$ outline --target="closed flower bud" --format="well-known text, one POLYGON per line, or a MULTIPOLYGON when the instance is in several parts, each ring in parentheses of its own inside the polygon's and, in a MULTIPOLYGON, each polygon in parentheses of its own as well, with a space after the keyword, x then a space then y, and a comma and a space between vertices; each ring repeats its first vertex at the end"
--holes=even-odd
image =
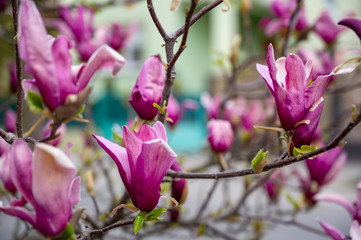
POLYGON ((233 131, 231 125, 228 121, 224 120, 220 120, 212 119, 208 122, 207 127, 209 135, 208 136, 208 140, 212 149, 216 152, 224 152, 228 151, 231 146, 232 145, 234 136, 233 135, 233 131))

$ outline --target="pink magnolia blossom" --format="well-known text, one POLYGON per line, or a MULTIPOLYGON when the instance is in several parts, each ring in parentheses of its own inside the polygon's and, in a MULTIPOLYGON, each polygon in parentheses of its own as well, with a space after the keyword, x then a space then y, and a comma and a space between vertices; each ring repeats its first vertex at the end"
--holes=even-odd
POLYGON ((267 66, 257 64, 257 69, 268 86, 275 99, 278 113, 282 127, 287 131, 293 131, 293 136, 292 140, 297 148, 303 145, 310 145, 317 127, 322 112, 323 102, 324 101, 322 96, 330 79, 333 74, 320 76, 309 85, 311 74, 312 64, 309 60, 305 65, 297 55, 290 54, 286 57, 282 57, 275 61, 273 47, 270 43, 268 50, 267 61, 267 66))
MULTIPOLYGON (((261 20, 260 25, 264 30, 266 36, 271 36, 285 29, 289 26, 292 12, 295 11, 297 4, 296 0, 289 0, 285 2, 280 0, 275 0, 271 3, 270 8, 271 12, 274 14, 275 18, 270 18, 266 17, 261 20)), ((295 29, 298 31, 302 31, 308 27, 308 21, 307 21, 304 8, 302 8, 298 16, 298 17, 295 29)))
POLYGON ((158 203, 160 196, 160 185, 166 173, 174 162, 177 156, 167 143, 167 138, 164 125, 160 122, 156 122, 153 127, 146 125, 142 125, 138 132, 132 133, 128 126, 123 126, 123 136, 125 147, 122 147, 100 136, 93 136, 101 147, 106 151, 116 164, 120 175, 134 205, 142 211, 149 211, 154 209, 158 203))
POLYGON ((54 236, 59 234, 65 230, 66 226, 72 215, 72 208, 80 199, 80 177, 76 177, 77 169, 68 157, 61 150, 49 145, 41 143, 36 144, 33 154, 27 144, 22 139, 18 139, 13 142, 10 154, 10 171, 11 179, 18 192, 21 194, 21 199, 13 198, 5 207, 0 200, 0 211, 19 218, 28 222, 42 234, 45 236, 54 236), (29 208, 24 205, 28 203, 31 205, 33 210, 29 210, 29 208))
POLYGON ((216 152, 224 152, 228 151, 231 146, 232 145, 234 136, 233 135, 233 131, 230 122, 225 120, 222 120, 210 119, 207 125, 208 133, 208 140, 212 149, 216 152))
POLYGON ((140 118, 147 120, 152 120, 156 116, 158 112, 157 108, 152 105, 155 103, 160 105, 165 78, 165 74, 161 60, 159 56, 152 56, 145 61, 138 77, 135 85, 130 96, 129 101, 133 108, 136 112, 140 118))
POLYGON ((260 101, 252 101, 243 114, 241 120, 241 125, 244 130, 250 133, 252 133, 255 125, 263 121, 267 118, 267 114, 265 109, 260 101))
POLYGON ((5 130, 12 133, 15 133, 16 127, 16 117, 17 119, 16 113, 12 110, 10 109, 6 111, 5 116, 5 121, 4 126, 5 124, 5 130))
POLYGON ((105 45, 102 46, 95 51, 87 63, 79 66, 71 66, 72 59, 69 51, 73 45, 65 36, 60 36, 55 39, 48 35, 42 20, 40 14, 33 1, 27 0, 21 1, 19 13, 19 50, 21 57, 26 62, 25 71, 33 76, 35 80, 24 80, 23 85, 25 92, 30 91, 40 94, 46 106, 52 111, 61 106, 67 102, 68 96, 72 99, 85 89, 94 73, 99 69, 106 68, 113 68, 113 76, 125 65, 125 59, 119 54, 109 47, 105 45))
POLYGON ((88 61, 91 56, 101 45, 106 43, 115 50, 124 49, 129 43, 134 34, 138 30, 138 25, 134 23, 127 28, 117 23, 113 23, 110 27, 104 26, 95 29, 93 22, 94 14, 92 9, 82 6, 78 6, 74 12, 71 8, 65 7, 60 7, 59 12, 59 20, 56 21, 55 25, 61 33, 75 42, 75 46, 80 56, 83 61, 88 61))
POLYGON ((332 19, 329 12, 327 11, 323 11, 320 17, 316 20, 315 27, 315 32, 327 43, 332 43, 336 41, 339 35, 339 34, 345 29, 341 27, 336 25, 336 24, 332 19))

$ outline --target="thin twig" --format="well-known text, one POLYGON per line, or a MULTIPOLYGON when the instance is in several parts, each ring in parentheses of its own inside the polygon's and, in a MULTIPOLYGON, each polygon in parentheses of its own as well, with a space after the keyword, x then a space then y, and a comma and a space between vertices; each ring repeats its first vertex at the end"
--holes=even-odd
MULTIPOLYGON (((265 172, 275 168, 280 168, 294 163, 299 162, 325 152, 338 146, 338 145, 342 140, 361 120, 361 112, 359 112, 356 118, 349 123, 338 136, 337 136, 330 142, 326 145, 308 153, 296 156, 285 158, 286 159, 279 158, 266 164, 261 172, 265 172)), ((217 179, 224 178, 237 177, 255 174, 254 170, 251 168, 246 169, 232 171, 229 171, 213 173, 193 173, 177 172, 169 170, 166 176, 178 178, 201 179, 217 179)))
POLYGON ((103 234, 112 229, 117 228, 119 227, 128 225, 133 224, 133 223, 135 219, 134 218, 132 219, 115 223, 100 229, 95 229, 91 231, 89 235, 90 237, 89 239, 96 237, 102 236, 103 234))
POLYGON ((153 0, 147 0, 147 4, 148 10, 151 16, 154 23, 163 39, 167 38, 168 35, 164 29, 158 18, 154 9, 153 0))
POLYGON ((16 0, 12 0, 12 12, 13 16, 14 36, 15 55, 16 61, 16 67, 17 89, 17 113, 16 128, 17 136, 21 138, 22 136, 22 124, 23 118, 22 120, 23 110, 23 91, 21 82, 22 80, 22 70, 18 47, 18 41, 17 37, 18 31, 18 1, 16 0))
MULTIPOLYGON (((13 144, 14 140, 18 138, 13 133, 4 131, 3 129, 0 129, 0 137, 2 137, 7 143, 12 144, 13 144)), ((38 141, 30 137, 23 137, 25 138, 21 138, 25 141, 32 144, 36 144, 38 141)))

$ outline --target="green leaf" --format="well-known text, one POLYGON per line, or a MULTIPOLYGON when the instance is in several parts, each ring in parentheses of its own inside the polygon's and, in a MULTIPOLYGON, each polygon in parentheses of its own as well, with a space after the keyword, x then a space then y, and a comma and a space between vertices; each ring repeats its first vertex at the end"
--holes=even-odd
POLYGON ((299 204, 291 195, 292 194, 286 193, 286 197, 289 202, 293 205, 296 211, 300 209, 300 205, 299 204))
POLYGON ((80 118, 83 118, 82 114, 84 111, 86 106, 87 105, 83 104, 75 115, 76 116, 80 118))
POLYGON ((117 141, 121 143, 123 143, 123 137, 122 137, 119 135, 113 130, 112 129, 113 138, 117 141))
POLYGON ((255 168, 262 160, 263 162, 264 156, 263 148, 259 150, 256 156, 252 159, 251 166, 253 168, 255 168))
POLYGON ((164 208, 158 208, 160 209, 155 209, 148 213, 147 216, 146 220, 154 220, 158 221, 160 220, 159 218, 163 213, 164 212, 168 211, 164 208))
POLYGON ((161 193, 162 195, 169 191, 171 187, 171 183, 169 182, 165 182, 161 183, 161 193))
POLYGON ((153 103, 154 108, 155 107, 160 111, 162 111, 162 107, 160 107, 157 103, 153 103))
POLYGON ((293 155, 296 156, 300 155, 301 154, 305 154, 309 152, 313 151, 317 149, 317 146, 313 147, 312 147, 308 145, 302 145, 301 148, 298 148, 294 147, 293 150, 293 155))
POLYGON ((61 240, 72 240, 76 239, 76 237, 74 233, 73 226, 72 228, 71 224, 68 223, 65 230, 64 231, 61 237, 61 240))
POLYGON ((146 217, 142 215, 138 215, 135 220, 133 224, 134 228, 132 229, 134 229, 134 233, 135 235, 139 232, 143 225, 143 223, 146 218, 146 217))
POLYGON ((29 104, 30 110, 37 113, 42 112, 44 109, 44 104, 42 99, 40 95, 36 93, 29 91, 28 90, 27 96, 27 100, 29 104))

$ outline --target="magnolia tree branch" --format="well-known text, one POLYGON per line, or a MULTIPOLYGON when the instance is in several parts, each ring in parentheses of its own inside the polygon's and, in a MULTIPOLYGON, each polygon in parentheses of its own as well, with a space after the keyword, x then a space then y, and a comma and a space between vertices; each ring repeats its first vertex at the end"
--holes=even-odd
POLYGON ((23 101, 23 91, 21 81, 22 81, 21 62, 18 49, 18 41, 17 37, 18 31, 18 1, 16 0, 12 0, 12 13, 13 17, 14 35, 15 56, 16 58, 16 67, 17 89, 17 113, 16 126, 16 130, 18 137, 22 137, 23 133, 22 134, 22 129, 23 101))
MULTIPOLYGON (((279 168, 298 162, 305 160, 327 151, 336 147, 340 144, 342 140, 354 127, 360 123, 361 119, 361 110, 348 124, 339 135, 338 135, 330 142, 326 145, 308 153, 282 159, 282 157, 279 158, 266 164, 262 170, 263 173, 272 169, 279 168)), ((170 171, 165 175, 176 178, 201 179, 217 179, 224 178, 237 177, 249 175, 256 174, 252 167, 247 169, 237 170, 233 171, 229 171, 213 173, 190 173, 170 171)))
MULTIPOLYGON (((14 140, 18 138, 15 136, 16 135, 10 132, 7 132, 0 128, 0 137, 2 137, 7 143, 12 144, 13 144, 14 140)), ((25 141, 32 144, 36 144, 38 141, 30 137, 24 137, 26 138, 21 138, 25 141)))
POLYGON ((282 55, 287 57, 289 44, 289 39, 291 34, 294 30, 298 19, 299 14, 301 10, 301 5, 303 4, 303 0, 297 0, 297 4, 296 8, 292 14, 290 19, 290 23, 287 28, 282 49, 282 55))

